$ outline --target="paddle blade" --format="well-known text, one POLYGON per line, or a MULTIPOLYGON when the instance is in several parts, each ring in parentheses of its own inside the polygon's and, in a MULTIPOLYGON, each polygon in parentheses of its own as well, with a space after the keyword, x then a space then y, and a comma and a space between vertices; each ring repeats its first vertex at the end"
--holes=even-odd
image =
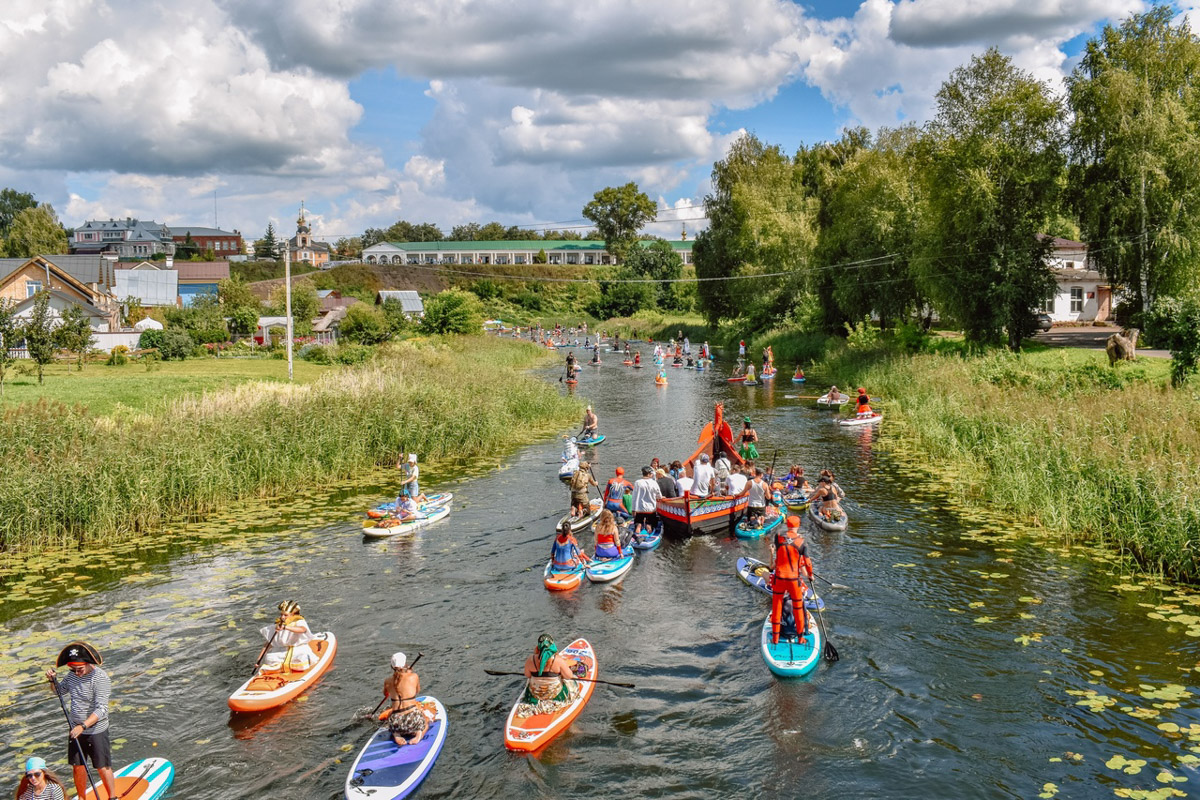
POLYGON ((825 641, 824 657, 827 662, 832 663, 839 661, 840 657, 836 649, 828 639, 825 641))

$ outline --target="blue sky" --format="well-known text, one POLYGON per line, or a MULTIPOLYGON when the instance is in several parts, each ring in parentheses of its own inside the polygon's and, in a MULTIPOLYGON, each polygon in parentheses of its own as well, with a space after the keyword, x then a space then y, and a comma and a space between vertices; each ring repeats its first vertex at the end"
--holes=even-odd
POLYGON ((792 152, 802 144, 833 139, 848 125, 884 126, 929 119, 937 89, 951 70, 993 45, 1037 77, 1059 87, 1086 40, 1103 26, 1148 8, 1141 0, 873 0, 795 4, 784 0, 658 0, 651 4, 614 0, 568 1, 475 0, 468 15, 446 0, 294 0, 285 6, 266 0, 196 0, 185 5, 142 0, 9 0, 0 11, 0 184, 30 191, 53 205, 66 225, 119 215, 201 226, 218 223, 257 238, 269 222, 289 234, 302 200, 317 234, 333 240, 402 219, 436 222, 444 231, 469 220, 531 226, 578 222, 582 206, 602 187, 634 181, 661 205, 656 234, 678 236, 680 220, 697 217, 712 165, 743 130, 792 152))

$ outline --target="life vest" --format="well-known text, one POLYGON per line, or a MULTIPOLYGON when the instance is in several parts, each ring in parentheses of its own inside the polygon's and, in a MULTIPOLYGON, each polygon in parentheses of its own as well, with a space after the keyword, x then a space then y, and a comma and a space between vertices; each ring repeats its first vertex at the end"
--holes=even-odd
POLYGON ((801 553, 799 547, 791 540, 777 547, 774 574, 776 580, 798 580, 804 557, 801 553))

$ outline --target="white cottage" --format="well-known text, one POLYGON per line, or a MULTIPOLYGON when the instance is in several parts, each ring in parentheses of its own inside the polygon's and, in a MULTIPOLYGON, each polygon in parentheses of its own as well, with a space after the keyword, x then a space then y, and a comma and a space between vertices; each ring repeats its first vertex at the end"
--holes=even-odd
POLYGON ((1055 290, 1042 303, 1038 310, 1047 313, 1053 322, 1078 322, 1105 321, 1111 318, 1112 310, 1112 286, 1098 271, 1087 268, 1087 244, 1054 236, 1051 257, 1051 268, 1056 281, 1055 290))

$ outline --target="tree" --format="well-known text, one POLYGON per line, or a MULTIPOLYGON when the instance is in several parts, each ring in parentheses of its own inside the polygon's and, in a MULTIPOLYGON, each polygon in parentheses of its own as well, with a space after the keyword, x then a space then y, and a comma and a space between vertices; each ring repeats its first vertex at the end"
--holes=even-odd
POLYGON ((239 276, 235 275, 218 282, 218 295, 223 311, 227 315, 240 308, 251 308, 256 314, 262 310, 262 301, 250 288, 248 283, 239 276))
POLYGON ((142 304, 140 298, 129 296, 122 302, 123 312, 123 321, 125 325, 131 327, 147 317, 148 313, 142 304))
POLYGON ((9 351, 15 347, 21 335, 21 327, 15 314, 16 304, 4 298, 0 298, 0 397, 3 396, 5 374, 8 366, 14 359, 9 351))
POLYGON ((632 273, 638 276, 660 281, 656 288, 656 302, 660 308, 671 310, 678 308, 678 301, 674 281, 682 276, 683 261, 667 241, 659 239, 646 246, 636 246, 630 251, 625 264, 632 273))
POLYGON ((1010 59, 994 48, 952 72, 937 94, 938 112, 930 127, 932 151, 929 179, 930 212, 924 226, 919 264, 922 279, 943 315, 957 321, 972 347, 996 342, 1006 333, 1008 347, 1019 350, 1021 341, 1033 332, 1033 310, 1056 284, 1048 265, 1050 241, 1038 238, 1057 213, 1064 171, 1061 108, 1046 86, 1014 67, 1010 59))
POLYGON ((420 324, 421 329, 427 333, 440 334, 476 334, 482 330, 483 310, 477 297, 468 291, 457 289, 448 289, 428 299, 424 304, 424 316, 420 324))
POLYGON ((200 249, 198 244, 192 237, 189 230, 186 234, 184 242, 177 245, 175 256, 177 260, 185 260, 194 259, 198 257, 200 253, 200 249))
POLYGON ((273 222, 269 222, 263 237, 255 242, 255 257, 258 259, 273 260, 277 258, 280 252, 280 242, 277 237, 273 222))
POLYGON ((359 237, 342 237, 337 240, 334 246, 334 250, 336 255, 339 260, 347 260, 361 258, 363 247, 362 239, 359 237))
POLYGON ((1117 30, 1108 25, 1098 39, 1089 41, 1082 60, 1067 81, 1069 107, 1072 111, 1070 193, 1089 251, 1088 260, 1114 282, 1129 288, 1135 310, 1152 309, 1157 296, 1183 291, 1198 278, 1197 250, 1200 239, 1200 170, 1195 162, 1200 146, 1200 40, 1185 23, 1172 25, 1174 10, 1164 4, 1125 20, 1117 30))
POLYGON ((1170 350, 1172 357, 1171 370, 1172 384, 1178 387, 1184 383, 1189 376, 1200 370, 1200 302, 1193 298, 1164 297, 1145 314, 1146 331, 1153 339, 1156 345, 1170 350))
POLYGON ((607 252, 619 263, 623 263, 629 251, 636 241, 638 233, 643 226, 656 218, 656 205, 647 195, 639 191, 635 183, 631 182, 619 187, 608 187, 595 193, 594 198, 582 210, 583 216, 593 222, 604 239, 607 252))
POLYGON ((474 222, 454 226, 451 231, 449 237, 450 241, 475 241, 478 237, 482 226, 474 222))
MULTIPOLYGON (((311 329, 312 320, 320 314, 320 300, 315 286, 312 281, 306 279, 293 282, 291 296, 291 305, 294 331, 307 334, 311 329)), ((270 303, 273 313, 279 315, 285 315, 286 309, 286 295, 284 286, 280 285, 271 292, 270 303)))
POLYGON ((641 310, 654 306, 656 295, 655 284, 647 282, 640 282, 640 276, 636 274, 627 265, 616 270, 611 278, 599 280, 600 296, 588 304, 587 312, 599 319, 608 319, 616 317, 629 317, 641 310))
POLYGON ((482 226, 479 230, 477 236, 477 240, 482 241, 502 241, 508 239, 508 230, 504 226, 497 222, 493 221, 482 226))
POLYGON ((37 204, 32 193, 20 192, 10 188, 0 189, 0 239, 6 237, 16 215, 23 210, 36 208, 37 204))
POLYGON ((346 316, 342 320, 339 325, 340 336, 351 342, 367 345, 377 344, 387 340, 389 333, 387 323, 382 312, 378 311, 365 303, 355 303, 347 308, 346 316))
POLYGON ((260 314, 252 307, 243 305, 234 308, 229 314, 227 325, 230 333, 239 336, 249 336, 255 332, 260 314))
POLYGON ((538 253, 533 257, 533 264, 546 264, 548 259, 545 249, 539 249, 538 253))
POLYGON ((42 204, 34 208, 26 208, 16 213, 4 239, 4 252, 8 257, 19 258, 27 258, 42 254, 65 254, 68 249, 66 234, 53 209, 49 204, 42 204))
POLYGON ((414 329, 416 325, 408 314, 404 312, 402 303, 393 297, 384 301, 381 308, 389 335, 393 338, 399 334, 414 329))
POLYGON ((53 331, 54 343, 60 348, 75 354, 77 358, 77 371, 82 371, 84 358, 88 351, 92 349, 92 330, 89 318, 82 308, 72 303, 61 314, 60 323, 53 331))
POLYGON ((55 353, 55 344, 53 328, 53 321, 49 304, 50 294, 46 289, 35 294, 35 301, 30 315, 21 329, 21 335, 25 342, 29 357, 37 366, 39 386, 43 383, 44 366, 53 360, 55 353))

